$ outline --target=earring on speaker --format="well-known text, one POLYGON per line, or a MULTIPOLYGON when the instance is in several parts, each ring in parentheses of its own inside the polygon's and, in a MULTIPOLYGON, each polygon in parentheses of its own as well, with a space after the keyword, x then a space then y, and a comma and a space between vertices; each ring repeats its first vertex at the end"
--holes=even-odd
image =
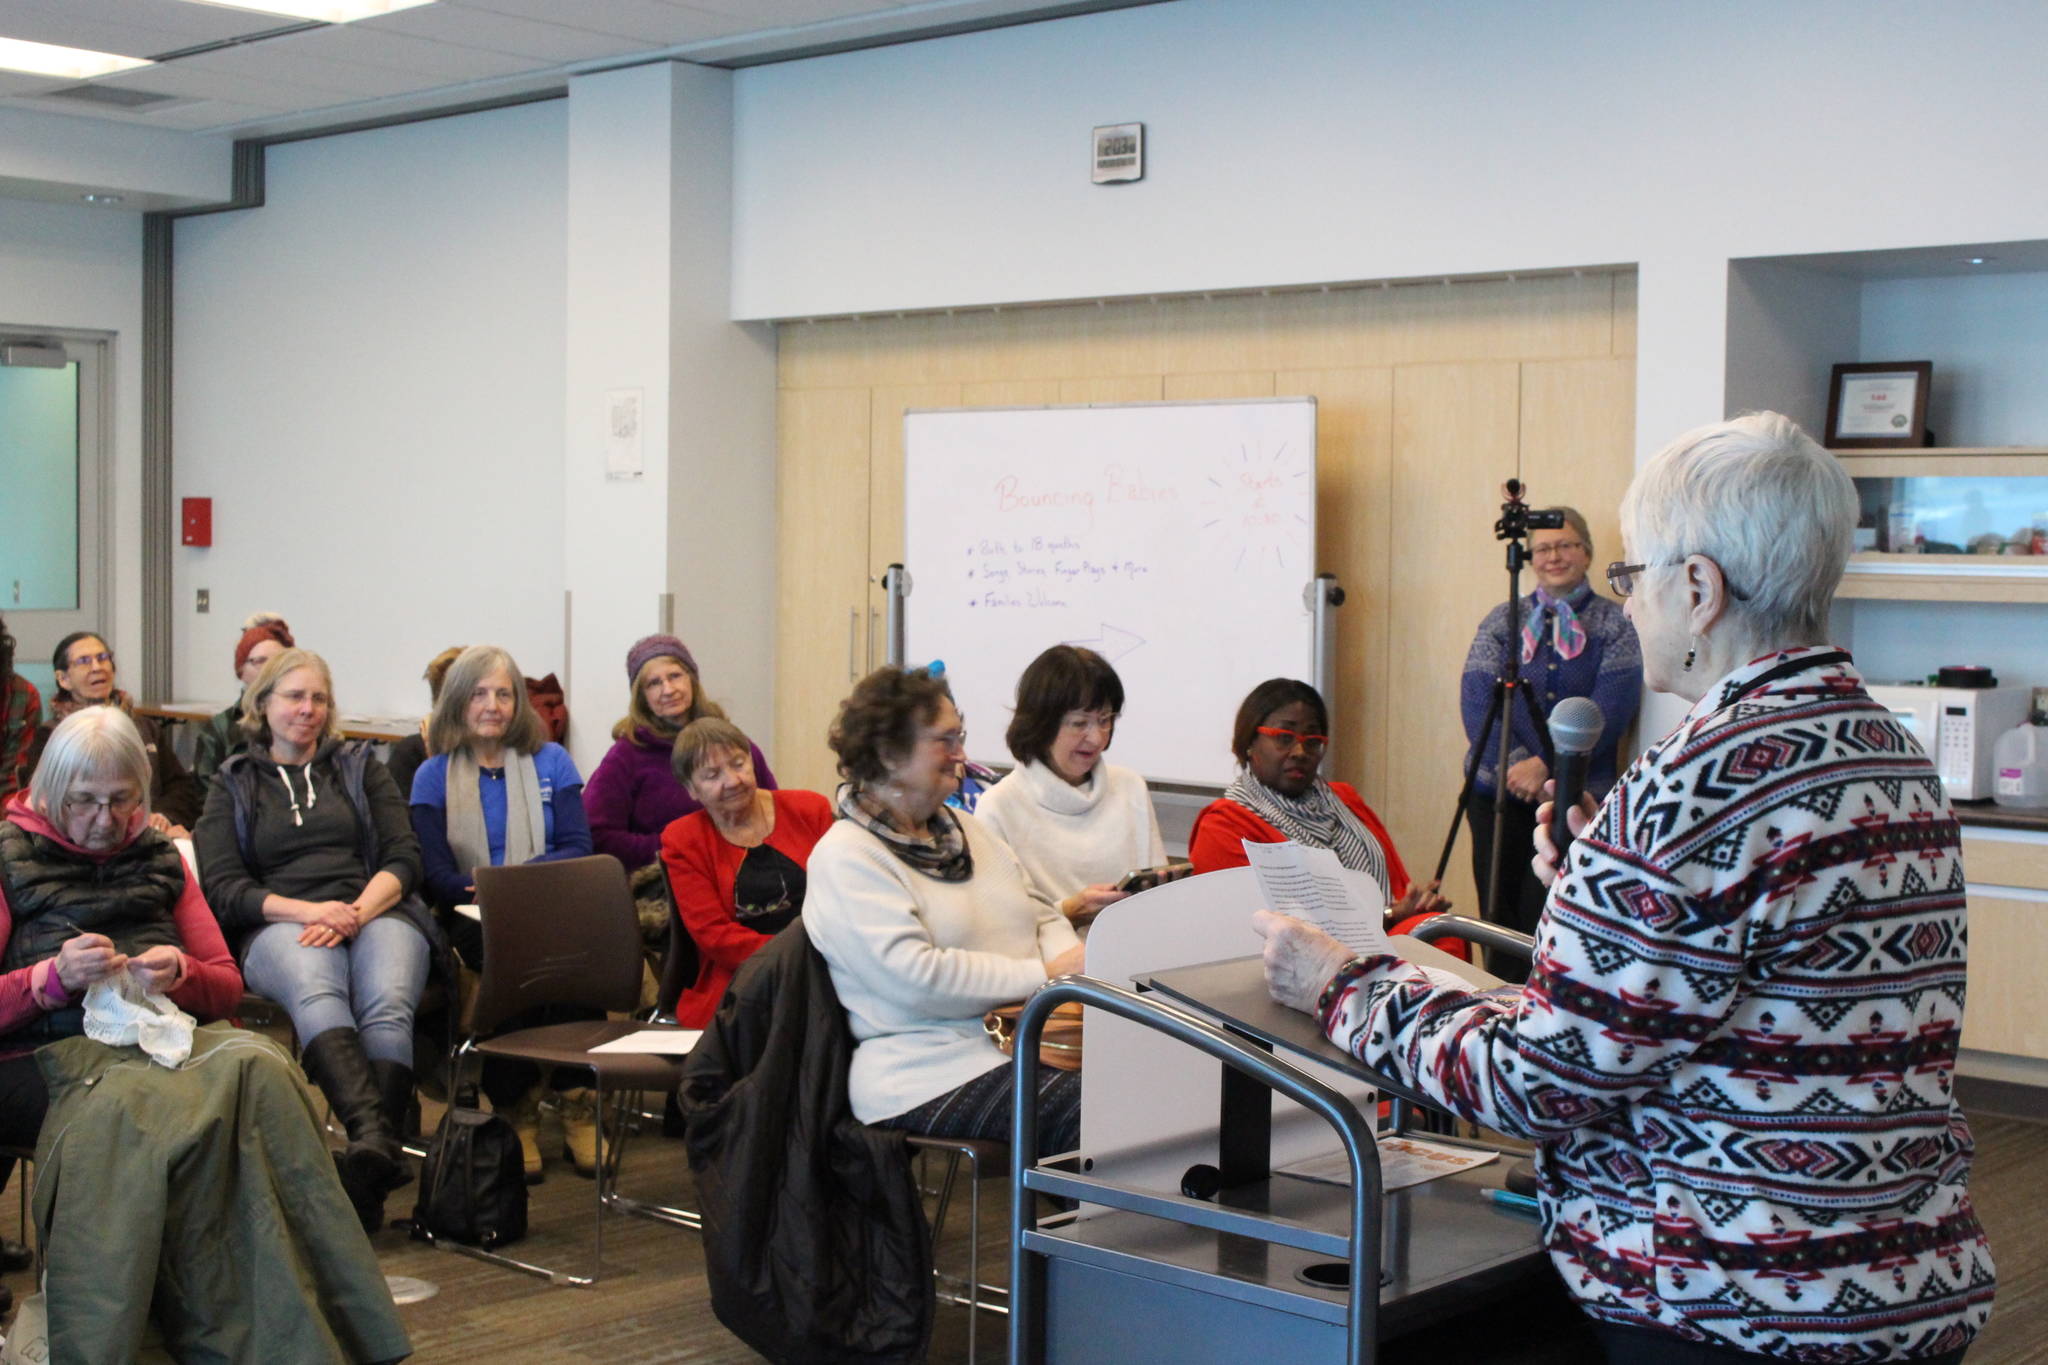
POLYGON ((1697 655, 1697 645, 1698 637, 1694 637, 1694 644, 1688 649, 1683 662, 1683 671, 1692 671, 1697 655))

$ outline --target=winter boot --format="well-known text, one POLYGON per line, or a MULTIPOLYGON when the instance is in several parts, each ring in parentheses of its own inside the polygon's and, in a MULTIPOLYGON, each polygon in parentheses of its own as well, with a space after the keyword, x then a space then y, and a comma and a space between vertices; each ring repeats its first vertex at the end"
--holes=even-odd
MULTIPOLYGON (((418 1124, 413 1071, 404 1064, 372 1059, 371 1068, 376 1080, 381 1106, 396 1140, 402 1145, 408 1137, 417 1135, 418 1124)), ((389 1189, 395 1189, 411 1182, 412 1172, 401 1151, 389 1189)))
POLYGON ((596 1176, 598 1158, 597 1111, 595 1092, 587 1087, 562 1091, 560 1095, 559 1113, 563 1129, 565 1151, 579 1175, 589 1178, 596 1176))
POLYGON ((383 1201, 398 1172, 401 1155, 395 1133, 387 1117, 372 1068, 354 1027, 329 1029, 304 1045, 300 1056, 307 1075, 323 1093, 348 1135, 347 1149, 334 1155, 343 1185, 366 1233, 380 1231, 383 1223, 383 1201))

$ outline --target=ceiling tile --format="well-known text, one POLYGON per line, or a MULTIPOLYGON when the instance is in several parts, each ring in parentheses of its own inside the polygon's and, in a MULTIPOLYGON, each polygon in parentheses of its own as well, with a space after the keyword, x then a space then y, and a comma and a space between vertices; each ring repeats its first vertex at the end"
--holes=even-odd
POLYGON ((291 42, 299 54, 322 59, 381 67, 433 76, 449 82, 465 82, 544 68, 549 64, 545 60, 518 56, 420 38, 356 24, 336 25, 279 40, 291 42))
POLYGON ((542 60, 554 64, 623 55, 648 50, 661 45, 497 13, 442 0, 435 4, 410 9, 364 22, 377 29, 542 60))
POLYGON ((795 26, 892 11, 898 7, 883 0, 688 0, 689 7, 714 14, 725 15, 744 21, 743 31, 748 32, 795 26))
MULTIPOLYGON (((192 69, 304 87, 309 90, 334 92, 338 97, 353 99, 374 98, 419 90, 446 83, 442 78, 422 73, 337 61, 306 55, 294 45, 301 34, 257 44, 228 48, 167 64, 159 69, 192 69)), ((339 100, 307 101, 308 107, 339 100)))
POLYGON ((172 106, 155 113, 131 114, 130 121, 194 132, 225 129, 275 116, 282 111, 275 108, 215 100, 199 100, 172 106))
POLYGON ((260 77, 200 68, 188 60, 152 67, 104 78, 99 83, 193 97, 253 104, 281 110, 313 109, 347 101, 348 96, 333 92, 316 92, 300 85, 260 77))
POLYGON ((459 0, 459 7, 637 40, 659 46, 671 46, 717 38, 757 26, 753 21, 652 0, 590 0, 571 6, 556 0, 459 0))
POLYGON ((156 35, 149 50, 128 55, 148 55, 269 30, 295 22, 275 15, 172 0, 0 0, 0 34, 43 41, 54 41, 16 30, 38 21, 38 14, 54 13, 75 26, 95 25, 108 29, 127 29, 156 35))
POLYGON ((18 72, 0 71, 0 98, 37 94, 50 90, 61 88, 74 83, 66 80, 54 80, 49 77, 18 72))

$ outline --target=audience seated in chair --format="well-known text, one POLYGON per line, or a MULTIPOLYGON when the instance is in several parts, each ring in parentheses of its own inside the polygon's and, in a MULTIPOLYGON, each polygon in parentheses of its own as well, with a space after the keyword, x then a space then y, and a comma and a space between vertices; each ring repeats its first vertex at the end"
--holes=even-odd
MULTIPOLYGON (((431 755, 413 776, 410 817, 422 849, 427 893, 441 907, 468 904, 475 899, 474 869, 583 857, 593 852, 582 801, 583 783, 572 757, 560 745, 546 739, 516 664, 503 649, 479 644, 465 649, 448 669, 427 734, 431 755)), ((538 1134, 539 1070, 530 1063, 492 1058, 484 1065, 482 1086, 495 1111, 507 1115, 521 1135, 529 1180, 539 1180, 544 1169, 538 1134)), ((558 1079, 566 1149, 580 1174, 594 1175, 596 1155, 594 1097, 571 1073, 558 1079)), ((479 925, 461 915, 446 921, 455 949, 472 968, 482 967, 483 942, 479 925)), ((560 1020, 518 1020, 516 1028, 560 1020)))
POLYGON ((194 840, 208 900, 238 956, 249 988, 280 1003, 290 1014, 307 1074, 322 1090, 349 1135, 341 1174, 366 1231, 381 1227, 384 1195, 408 1179, 398 1147, 413 1098, 413 1019, 441 935, 424 903, 413 892, 420 875, 419 846, 394 785, 367 743, 342 740, 330 671, 321 656, 293 648, 274 657, 247 688, 242 705, 245 747, 222 763, 194 840))
MULTIPOLYGON (((887 667, 862 680, 842 705, 829 737, 846 781, 836 796, 839 819, 812 852, 803 920, 827 963, 856 1042, 848 1083, 853 1114, 863 1122, 939 1136, 1008 1139, 1012 1099, 1008 1060, 982 1030, 985 1011, 1026 997, 1052 977, 1083 970, 1084 950, 1068 919, 1034 890, 1015 855, 971 815, 946 807, 964 751, 963 723, 944 682, 923 671, 887 667)), ((1069 1150, 1079 1139, 1080 1073, 1040 1068, 1038 1098, 1046 1153, 1069 1150)))
POLYGON ((94 984, 126 978, 202 1019, 223 1017, 242 996, 242 979, 196 882, 177 851, 148 821, 149 759, 136 726, 116 707, 88 707, 56 725, 30 790, 9 800, 0 823, 0 1146, 39 1145, 36 1205, 50 1322, 59 1330, 57 1359, 134 1360, 152 1318, 180 1360, 395 1361, 410 1350, 377 1264, 360 1230, 290 1058, 269 1040, 218 1024, 199 1028, 185 1063, 172 1067, 84 1037, 83 997, 94 984))
POLYGON ((734 724, 708 716, 689 724, 674 742, 674 774, 703 809, 670 823, 662 838, 662 860, 679 917, 671 932, 686 933, 698 951, 699 974, 675 1004, 676 1021, 684 1027, 700 1028, 709 1020, 737 967, 798 916, 805 902, 809 854, 836 819, 828 798, 805 790, 762 790, 756 783, 750 741, 734 724))
POLYGON ((111 705, 131 716, 150 759, 149 799, 151 827, 175 837, 183 837, 196 825, 202 806, 201 790, 153 719, 133 715, 133 699, 116 685, 115 659, 110 646, 95 632, 76 632, 61 639, 52 656, 56 689, 49 701, 50 723, 40 728, 27 765, 32 772, 54 726, 79 709, 95 705, 111 705))
POLYGON ((234 670, 237 681, 235 700, 196 729, 192 774, 204 792, 223 760, 242 747, 240 696, 269 660, 296 643, 287 623, 274 613, 259 613, 246 622, 234 652, 234 670))

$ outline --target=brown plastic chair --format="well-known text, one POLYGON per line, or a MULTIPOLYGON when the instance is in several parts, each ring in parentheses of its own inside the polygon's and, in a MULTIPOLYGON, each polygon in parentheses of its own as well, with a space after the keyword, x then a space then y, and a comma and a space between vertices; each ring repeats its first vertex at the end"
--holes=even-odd
MULTIPOLYGON (((615 857, 599 856, 474 870, 483 930, 484 966, 468 1019, 469 1035, 456 1055, 456 1075, 471 1056, 493 1056, 530 1061, 544 1067, 582 1068, 591 1071, 601 1119, 608 1099, 640 1090, 671 1092, 678 1086, 683 1057, 651 1054, 593 1053, 588 1049, 655 1025, 628 1018, 576 1021, 493 1034, 506 1021, 540 1006, 559 1005, 630 1016, 639 1005, 643 960, 637 918, 625 871, 615 857)), ((619 1144, 606 1145, 603 1121, 598 1124, 598 1155, 591 1266, 588 1275, 577 1276, 462 1244, 448 1243, 461 1252, 544 1277, 557 1284, 590 1286, 601 1272, 603 1223, 606 1208, 694 1227, 694 1215, 625 1198, 616 1192, 619 1144)))

